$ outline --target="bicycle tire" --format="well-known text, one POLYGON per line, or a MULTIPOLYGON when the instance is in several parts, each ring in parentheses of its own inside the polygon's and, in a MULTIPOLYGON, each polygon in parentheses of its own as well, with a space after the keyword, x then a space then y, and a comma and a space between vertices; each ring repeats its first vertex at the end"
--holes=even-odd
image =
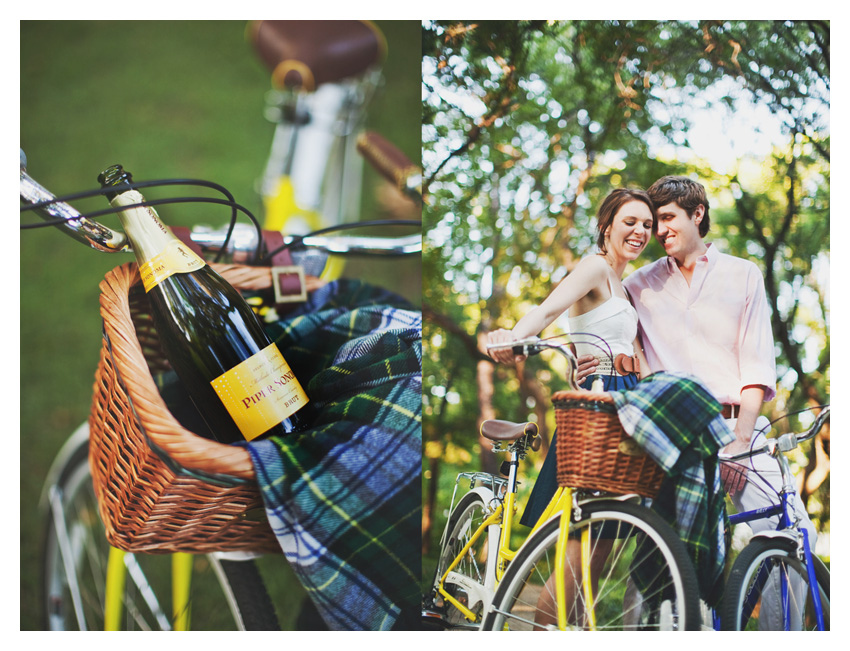
MULTIPOLYGON (((570 524, 570 544, 578 544, 582 531, 589 530, 591 538, 591 560, 599 568, 593 609, 596 619, 596 630, 699 630, 701 626, 698 585, 696 575, 685 547, 671 527, 657 514, 642 506, 614 500, 602 500, 582 505, 581 519, 570 524)), ((559 534, 559 518, 552 519, 530 537, 511 562, 483 622, 482 630, 558 630, 553 578, 555 547, 559 534)), ((566 589, 576 598, 568 598, 572 605, 568 608, 569 630, 581 630, 587 627, 586 606, 581 584, 581 570, 576 567, 572 580, 565 581, 566 589)), ((568 553, 567 563, 571 568, 578 559, 568 553)))
MULTIPOLYGON (((88 461, 88 439, 83 439, 67 455, 51 481, 52 499, 49 494, 42 550, 42 598, 45 630, 103 630, 105 581, 109 547, 97 508, 88 461), (73 571, 66 573, 61 546, 66 543, 65 552, 73 571), (71 584, 78 586, 79 598, 75 607, 71 584)), ((250 630, 278 629, 276 613, 253 561, 220 561, 212 555, 200 555, 193 558, 191 608, 192 626, 201 629, 221 630, 230 628, 250 630)), ((131 567, 126 580, 122 628, 145 630, 171 630, 173 618, 165 609, 171 598, 171 555, 127 554, 124 563, 131 567)))
MULTIPOLYGON (((777 612, 779 601, 775 599, 764 602, 765 584, 761 583, 759 569, 766 563, 770 563, 775 567, 770 572, 770 581, 778 581, 780 576, 799 577, 798 590, 788 590, 789 606, 793 620, 790 630, 816 630, 816 618, 805 563, 798 557, 796 542, 785 538, 766 538, 756 537, 743 549, 732 566, 724 593, 721 615, 721 626, 723 630, 784 630, 785 626, 777 612), (801 607, 801 591, 805 589, 805 604, 801 607), (744 616, 743 612, 752 610, 756 614, 744 616)), ((825 629, 830 629, 830 572, 819 558, 813 557, 815 575, 822 604, 825 629)))
POLYGON ((461 611, 441 596, 436 589, 441 578, 488 514, 488 506, 480 493, 471 491, 465 495, 451 513, 447 527, 447 535, 441 548, 437 567, 432 584, 432 592, 433 606, 442 614, 444 627, 453 629, 464 628, 478 628, 485 605, 481 595, 485 590, 486 570, 489 553, 488 536, 486 532, 481 536, 453 571, 459 575, 456 580, 446 581, 445 590, 476 615, 474 622, 467 619, 461 611), (465 582, 471 582, 468 588, 463 587, 465 582))

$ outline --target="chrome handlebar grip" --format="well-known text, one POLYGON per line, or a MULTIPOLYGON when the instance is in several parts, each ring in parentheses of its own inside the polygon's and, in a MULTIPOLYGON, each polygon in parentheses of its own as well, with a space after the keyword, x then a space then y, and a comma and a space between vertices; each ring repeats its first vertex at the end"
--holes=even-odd
POLYGON ((56 226, 58 228, 77 240, 97 250, 105 252, 125 252, 131 250, 128 239, 123 232, 113 230, 84 216, 74 208, 65 202, 55 202, 56 197, 28 175, 26 171, 26 160, 23 150, 21 150, 20 185, 20 200, 36 207, 32 210, 46 221, 61 219, 65 222, 56 226))
POLYGON ((577 390, 580 388, 576 380, 576 376, 578 369, 577 359, 567 344, 558 344, 550 343, 535 336, 524 339, 497 344, 489 344, 485 347, 490 350, 511 348, 517 354, 528 356, 541 352, 543 350, 554 350, 564 357, 568 365, 568 369, 566 378, 572 390, 577 390))
MULTIPOLYGON (((420 252, 422 248, 422 241, 420 233, 394 238, 358 236, 307 236, 299 238, 303 246, 309 248, 316 248, 333 254, 366 255, 406 255, 420 252)), ((288 244, 296 239, 287 235, 283 241, 288 244)))

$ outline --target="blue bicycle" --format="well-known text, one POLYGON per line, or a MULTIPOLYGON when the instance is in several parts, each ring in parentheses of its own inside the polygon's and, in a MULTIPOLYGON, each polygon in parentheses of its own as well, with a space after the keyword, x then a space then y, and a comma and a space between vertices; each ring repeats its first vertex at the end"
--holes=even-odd
POLYGON ((778 461, 782 483, 778 503, 767 508, 730 515, 730 522, 734 525, 779 515, 779 523, 776 530, 757 533, 743 549, 733 564, 727 581, 718 626, 724 630, 830 630, 830 572, 821 560, 813 554, 808 534, 796 516, 794 506, 796 486, 786 453, 815 436, 829 417, 830 409, 827 404, 820 412, 811 428, 802 434, 789 433, 767 441, 766 445, 741 454, 720 457, 722 461, 737 462, 765 453, 778 461))

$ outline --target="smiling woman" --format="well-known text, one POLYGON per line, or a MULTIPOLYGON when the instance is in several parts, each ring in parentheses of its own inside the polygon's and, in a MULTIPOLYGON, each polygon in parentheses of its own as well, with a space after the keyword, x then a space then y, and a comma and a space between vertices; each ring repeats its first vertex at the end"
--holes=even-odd
MULTIPOLYGON (((648 369, 637 338, 638 322, 636 313, 623 288, 621 279, 628 263, 636 259, 650 241, 656 222, 655 208, 645 191, 634 189, 616 189, 607 196, 597 212, 597 243, 600 253, 583 258, 538 307, 532 309, 509 331, 502 329, 489 333, 488 344, 502 344, 537 335, 564 313, 568 313, 571 333, 588 333, 605 341, 607 348, 596 373, 586 378, 581 386, 589 388, 598 376, 606 390, 630 388, 638 382, 641 366, 648 369)), ((531 526, 541 514, 555 492, 557 485, 555 475, 556 443, 554 437, 520 523, 531 526)), ((509 348, 490 351, 490 357, 501 363, 521 362, 523 357, 515 357, 509 348)), ((595 346, 576 342, 576 355, 599 354, 595 346)))
MULTIPOLYGON (((562 280, 542 303, 523 317, 511 331, 498 330, 490 334, 490 344, 503 343, 539 334, 562 314, 568 312, 571 319, 586 318, 593 312, 615 297, 628 302, 621 280, 627 264, 636 258, 648 243, 655 226, 655 207, 643 190, 619 189, 610 193, 603 202, 597 214, 597 243, 600 253, 582 259, 568 276, 562 280)), ((513 356, 508 348, 492 352, 493 359, 505 363, 510 362, 513 356)), ((625 343, 630 349, 636 332, 625 343)), ((624 338, 618 337, 618 343, 624 338)))

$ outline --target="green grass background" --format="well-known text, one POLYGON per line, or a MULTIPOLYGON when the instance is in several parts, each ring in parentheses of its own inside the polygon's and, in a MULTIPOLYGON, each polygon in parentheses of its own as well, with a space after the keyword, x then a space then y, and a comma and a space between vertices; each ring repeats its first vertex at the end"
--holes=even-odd
MULTIPOLYGON (((225 186, 258 217, 262 213, 254 187, 268 153, 273 127, 262 115, 270 78, 245 38, 246 22, 23 21, 20 28, 20 144, 28 156, 28 172, 57 195, 95 188, 98 172, 117 162, 132 172, 137 180, 180 177, 210 180, 225 186)), ((20 625, 23 630, 41 629, 39 573, 42 520, 36 505, 50 463, 66 437, 87 418, 101 335, 97 285, 110 268, 132 259, 131 255, 101 254, 80 245, 51 228, 20 232, 20 625)), ((368 124, 397 144, 413 161, 420 160, 420 27, 418 22, 376 21, 387 37, 386 82, 371 105, 368 124)), ((347 272, 398 291, 418 304, 422 285, 419 259, 349 263, 347 272)), ((170 224, 224 223, 228 216, 225 208, 164 206, 159 213, 170 224)), ((284 562, 272 565, 269 578, 286 588, 293 580, 284 562)), ((382 215, 370 188, 364 192, 364 219, 382 215)), ((83 210, 104 207, 99 201, 78 206, 83 210)), ((115 216, 103 220, 118 229, 115 216)), ((370 187, 379 181, 369 175, 370 187)))

